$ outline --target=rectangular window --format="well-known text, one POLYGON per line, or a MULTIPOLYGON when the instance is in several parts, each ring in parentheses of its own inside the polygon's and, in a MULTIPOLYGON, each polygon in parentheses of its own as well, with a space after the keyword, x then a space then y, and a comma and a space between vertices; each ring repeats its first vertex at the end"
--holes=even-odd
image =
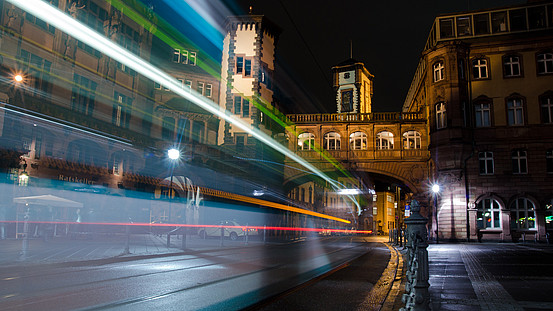
POLYGON ((488 78, 488 75, 487 60, 482 58, 481 59, 477 59, 473 60, 472 65, 473 63, 473 75, 474 79, 483 79, 488 78))
POLYGON ((95 104, 95 95, 97 84, 89 79, 85 77, 78 74, 74 74, 73 80, 74 84, 72 90, 71 105, 71 109, 80 113, 91 116, 93 112, 95 104))
POLYGON ((250 105, 248 100, 247 99, 243 99, 242 109, 243 113, 243 117, 248 117, 250 114, 250 105))
POLYGON ((546 21, 545 6, 540 6, 536 7, 528 8, 528 12, 529 24, 530 29, 536 29, 545 28, 546 26, 546 21))
POLYGON ((436 128, 439 129, 446 128, 447 126, 447 119, 446 108, 445 103, 438 103, 436 106, 436 128))
POLYGON ((518 98, 511 98, 513 99, 508 99, 507 103, 508 125, 523 125, 524 121, 523 116, 524 116, 523 109, 523 104, 522 99, 518 98))
POLYGON ((475 122, 476 127, 489 127, 491 124, 491 113, 490 104, 488 103, 481 103, 479 104, 475 104, 475 122))
POLYGON ((204 95, 204 82, 198 82, 197 88, 197 92, 201 95, 204 95))
POLYGON ((462 17, 457 17, 457 36, 468 36, 472 35, 471 26, 471 20, 470 16, 460 16, 462 17))
POLYGON ((480 152, 479 155, 479 161, 480 175, 490 175, 494 174, 494 170, 493 153, 491 152, 480 152))
POLYGON ((189 61, 188 52, 187 50, 182 50, 181 53, 181 62, 184 64, 188 64, 189 61))
POLYGON ((480 35, 489 34, 490 32, 490 24, 489 15, 490 14, 486 13, 484 14, 480 14, 474 15, 474 21, 475 35, 480 35))
POLYGON ((241 114, 242 98, 239 96, 235 96, 234 99, 234 114, 238 114, 237 115, 241 114))
MULTIPOLYGON (((244 151, 245 137, 240 135, 241 136, 236 136, 236 152, 240 153, 244 151)), ((305 191, 302 187, 302 201, 306 200, 305 199, 305 191)))
POLYGON ((341 96, 341 111, 339 111, 343 113, 345 112, 349 112, 353 111, 353 89, 350 89, 342 91, 341 96))
POLYGON ((545 96, 540 98, 541 113, 542 123, 549 124, 553 123, 553 96, 549 95, 551 96, 545 96))
POLYGON ((184 89, 184 79, 178 78, 177 77, 177 81, 179 81, 179 83, 180 87, 184 89))
POLYGON ((242 57, 236 57, 236 74, 241 74, 243 72, 244 64, 244 58, 242 57))
POLYGON ((190 55, 189 58, 189 64, 193 66, 196 66, 197 62, 197 56, 196 52, 190 52, 189 55, 190 55))
POLYGON ((550 150, 546 151, 546 169, 547 173, 553 173, 553 150, 550 150))
POLYGON ((443 62, 439 62, 433 65, 433 72, 434 82, 436 82, 440 81, 444 79, 444 67, 443 62))
POLYGON ((159 90, 163 89, 162 88, 160 84, 156 82, 154 82, 154 89, 159 90))
POLYGON ((537 54, 537 64, 538 74, 548 74, 553 73, 553 53, 545 53, 541 54, 537 54))
POLYGON ((520 31, 527 30, 526 19, 526 10, 524 9, 519 9, 515 10, 510 10, 509 13, 510 30, 513 31, 520 31))
POLYGON ((190 80, 185 80, 184 82, 184 86, 186 90, 191 91, 192 81, 190 80))
POLYGON ((503 58, 504 76, 507 77, 517 77, 521 75, 520 64, 520 58, 517 56, 508 56, 503 58))
POLYGON ((205 87, 205 96, 209 98, 213 97, 212 96, 212 84, 206 84, 205 87))
POLYGON ((492 21, 492 32, 495 33, 506 32, 507 30, 507 21, 506 17, 507 15, 505 11, 501 11, 503 12, 497 12, 491 13, 492 21))
POLYGON ((244 74, 244 76, 251 76, 251 59, 245 59, 244 74))
POLYGON ((440 29, 440 39, 451 38, 455 37, 454 36, 453 18, 445 18, 444 19, 440 19, 439 23, 440 29))
POLYGON ((513 174, 526 174, 527 172, 527 155, 526 151, 522 150, 516 150, 512 152, 512 166, 513 174))
POLYGON ((113 107, 112 116, 112 124, 121 127, 128 128, 130 122, 132 103, 132 98, 124 95, 118 92, 114 92, 114 100, 115 102, 113 107))

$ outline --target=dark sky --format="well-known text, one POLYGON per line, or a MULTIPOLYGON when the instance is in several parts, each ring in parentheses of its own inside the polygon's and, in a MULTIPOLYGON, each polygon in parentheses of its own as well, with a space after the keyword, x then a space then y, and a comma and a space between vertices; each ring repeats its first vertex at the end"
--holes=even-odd
POLYGON ((443 0, 398 1, 343 0, 339 1, 304 0, 238 0, 229 6, 236 12, 242 7, 244 14, 252 4, 254 14, 265 15, 283 29, 277 47, 279 70, 276 79, 282 91, 281 99, 294 109, 288 112, 334 112, 334 95, 332 89, 331 67, 350 57, 350 39, 353 46, 353 58, 363 62, 370 72, 375 76, 374 85, 373 111, 398 111, 401 107, 409 87, 421 53, 435 17, 440 14, 512 5, 527 2, 523 0, 479 0, 465 1, 443 0))

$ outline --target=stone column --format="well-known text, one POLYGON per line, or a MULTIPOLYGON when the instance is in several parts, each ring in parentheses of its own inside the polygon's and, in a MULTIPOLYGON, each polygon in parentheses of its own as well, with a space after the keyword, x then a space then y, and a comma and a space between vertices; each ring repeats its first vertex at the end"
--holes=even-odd
POLYGON ((470 234, 470 239, 473 240, 477 240, 477 209, 475 208, 470 208, 469 206, 468 213, 469 217, 468 222, 469 220, 470 234))

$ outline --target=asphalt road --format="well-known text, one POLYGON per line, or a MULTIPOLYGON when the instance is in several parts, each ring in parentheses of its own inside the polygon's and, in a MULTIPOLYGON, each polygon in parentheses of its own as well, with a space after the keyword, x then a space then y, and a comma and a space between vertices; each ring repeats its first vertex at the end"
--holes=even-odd
MULTIPOLYGON (((131 310, 235 310, 244 308, 295 287, 349 261, 374 251, 381 243, 369 242, 366 238, 348 237, 331 237, 287 244, 260 245, 255 247, 216 249, 152 258, 78 262, 47 265, 25 265, 0 268, 0 310, 104 310, 108 309, 131 310)), ((370 263, 378 266, 373 273, 387 264, 387 256, 375 256, 370 263)))

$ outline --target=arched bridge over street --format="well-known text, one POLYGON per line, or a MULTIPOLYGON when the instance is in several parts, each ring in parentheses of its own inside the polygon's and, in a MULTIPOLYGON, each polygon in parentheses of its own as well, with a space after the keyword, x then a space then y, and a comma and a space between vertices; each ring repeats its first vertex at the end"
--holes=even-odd
MULTIPOLYGON (((409 187, 412 192, 416 194, 427 190, 423 188, 429 177, 430 153, 428 148, 429 142, 429 131, 426 116, 422 113, 380 112, 382 113, 352 114, 342 113, 320 114, 299 114, 287 115, 292 124, 287 130, 289 141, 289 148, 323 172, 329 172, 338 171, 336 164, 344 170, 378 174, 394 178, 409 187)), ((309 173, 301 169, 298 164, 289 159, 285 159, 285 187, 293 187, 293 183, 309 178, 309 173)))

